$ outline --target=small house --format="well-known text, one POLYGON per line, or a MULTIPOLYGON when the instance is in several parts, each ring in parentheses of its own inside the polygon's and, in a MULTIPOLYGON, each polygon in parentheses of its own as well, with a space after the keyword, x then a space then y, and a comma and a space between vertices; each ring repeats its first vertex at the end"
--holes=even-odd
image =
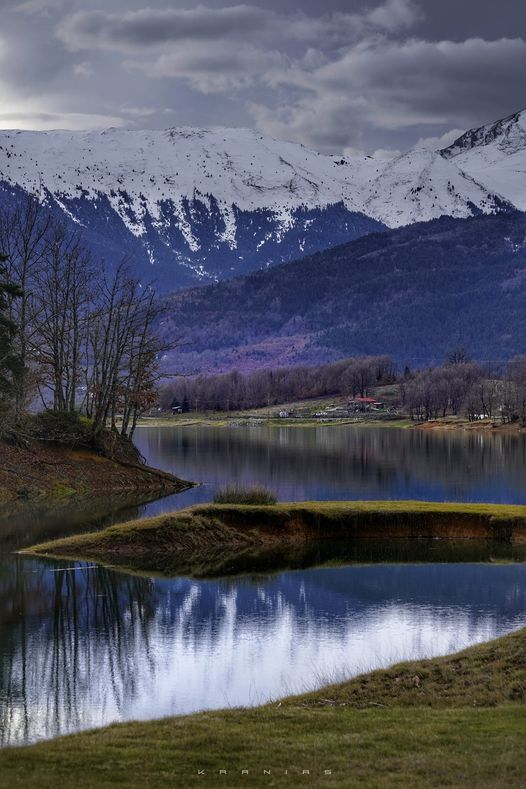
POLYGON ((350 400, 348 404, 350 408, 356 411, 376 411, 384 409, 384 402, 378 401, 372 397, 357 397, 351 400, 350 400))
POLYGON ((170 409, 173 415, 174 414, 181 414, 183 411, 183 407, 181 403, 176 399, 175 398, 172 402, 170 409))

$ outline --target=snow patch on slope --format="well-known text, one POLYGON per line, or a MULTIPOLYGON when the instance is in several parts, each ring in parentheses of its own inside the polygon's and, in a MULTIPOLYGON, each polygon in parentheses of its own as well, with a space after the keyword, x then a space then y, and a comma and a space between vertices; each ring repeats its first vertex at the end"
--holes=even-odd
POLYGON ((421 221, 428 221, 443 215, 464 218, 472 215, 474 206, 486 214, 495 210, 495 202, 489 198, 486 190, 469 177, 460 172, 457 167, 435 152, 424 150, 416 150, 388 162, 371 185, 370 195, 365 201, 363 212, 376 218, 385 217, 384 221, 391 227, 395 227, 421 221))

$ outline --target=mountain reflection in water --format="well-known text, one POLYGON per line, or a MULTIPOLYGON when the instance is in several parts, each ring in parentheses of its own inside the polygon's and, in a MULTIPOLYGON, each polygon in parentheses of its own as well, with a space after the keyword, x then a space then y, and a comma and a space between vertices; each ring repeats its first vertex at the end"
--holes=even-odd
POLYGON ((2 744, 26 742, 121 720, 145 719, 231 705, 253 705, 404 659, 451 652, 526 624, 526 567, 519 565, 450 564, 357 566, 305 570, 265 576, 199 581, 183 578, 151 580, 101 568, 16 558, 0 564, 0 728, 2 744))

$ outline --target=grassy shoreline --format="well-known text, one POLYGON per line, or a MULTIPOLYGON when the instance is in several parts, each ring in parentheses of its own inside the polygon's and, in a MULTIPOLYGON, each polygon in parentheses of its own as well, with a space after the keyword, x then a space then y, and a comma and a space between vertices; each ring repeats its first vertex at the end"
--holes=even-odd
POLYGON ((154 721, 119 724, 29 746, 0 750, 0 786, 50 787, 125 787, 206 786, 287 786, 305 783, 312 786, 399 787, 516 787, 523 786, 526 769, 524 730, 526 694, 526 629, 450 656, 399 664, 312 692, 249 709, 228 709, 154 721))
POLYGON ((526 544, 526 506, 510 505, 440 503, 416 501, 360 501, 354 502, 318 502, 280 503, 273 505, 234 505, 220 504, 198 505, 180 511, 118 524, 97 532, 82 534, 32 546, 21 553, 56 558, 93 560, 138 571, 158 570, 167 574, 186 572, 196 575, 211 575, 239 571, 240 567, 260 564, 265 557, 314 545, 326 546, 370 540, 386 543, 399 540, 487 540, 520 546, 526 544))
POLYGON ((269 427, 290 427, 299 428, 352 426, 361 428, 406 429, 432 431, 475 432, 518 434, 526 433, 526 427, 517 422, 504 424, 488 419, 471 422, 466 418, 450 416, 421 422, 412 420, 408 417, 402 416, 397 418, 356 416, 327 418, 304 416, 285 418, 263 412, 203 412, 205 413, 143 417, 138 424, 138 429, 150 427, 166 428, 207 427, 231 428, 252 426, 269 427))
MULTIPOLYGON (((38 789, 128 786, 132 787, 198 786, 257 787, 297 785, 367 787, 521 787, 526 773, 524 738, 526 691, 526 629, 449 656, 403 663, 259 707, 220 710, 152 721, 117 724, 33 745, 0 750, 0 787, 33 786, 38 789)), ((172 568, 185 561, 198 575, 226 567, 228 555, 249 557, 343 537, 352 545, 373 536, 384 541, 448 540, 489 538, 526 545, 526 506, 420 502, 367 502, 309 502, 269 505, 199 505, 179 512, 112 526, 102 531, 44 543, 24 550, 23 554, 94 560, 138 568, 158 565, 162 557, 173 556, 172 568)))
POLYGON ((143 419, 136 428, 155 427, 193 427, 197 426, 210 427, 241 427, 250 426, 273 427, 293 427, 297 428, 314 427, 328 427, 345 426, 395 428, 405 428, 414 427, 414 423, 407 419, 367 419, 350 417, 342 418, 330 418, 324 419, 311 417, 291 418, 286 418, 255 416, 233 416, 224 414, 214 415, 204 414, 195 416, 181 417, 154 417, 143 419))

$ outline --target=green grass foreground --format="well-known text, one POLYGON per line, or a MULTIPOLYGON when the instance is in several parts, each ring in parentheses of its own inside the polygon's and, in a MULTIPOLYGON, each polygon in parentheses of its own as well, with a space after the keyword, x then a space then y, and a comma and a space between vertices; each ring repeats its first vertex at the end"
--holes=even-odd
POLYGON ((21 552, 52 557, 86 559, 115 564, 138 571, 156 570, 167 573, 189 572, 196 575, 241 571, 265 556, 275 556, 276 551, 292 552, 308 545, 336 546, 334 558, 338 558, 342 545, 358 545, 360 541, 371 540, 387 543, 398 540, 485 540, 517 545, 526 545, 526 507, 507 505, 434 503, 415 501, 309 502, 269 505, 199 505, 177 512, 116 525, 102 531, 79 535, 37 545, 21 552))
POLYGON ((526 774, 526 629, 448 657, 404 663, 310 693, 252 709, 232 709, 142 723, 120 724, 31 746, 0 750, 0 786, 5 787, 72 788, 121 786, 136 787, 250 786, 377 787, 523 787, 526 774))

